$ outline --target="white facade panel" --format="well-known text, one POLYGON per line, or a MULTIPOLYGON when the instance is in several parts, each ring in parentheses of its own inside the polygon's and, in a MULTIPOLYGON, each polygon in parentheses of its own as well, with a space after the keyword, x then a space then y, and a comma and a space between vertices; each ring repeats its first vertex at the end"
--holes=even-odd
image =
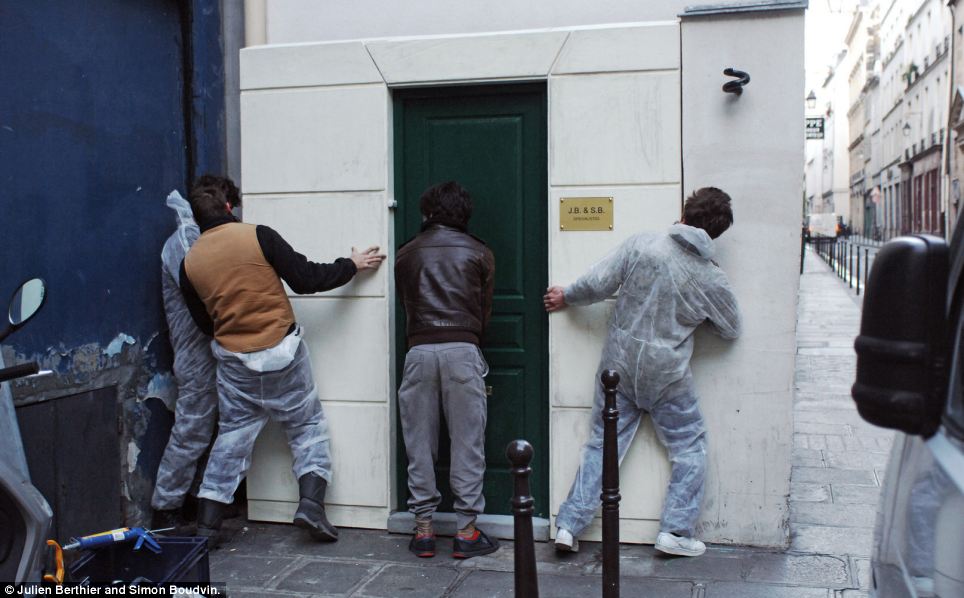
POLYGON ((550 180, 552 185, 598 185, 672 183, 680 180, 680 100, 679 73, 673 72, 600 75, 583 75, 552 77, 549 89, 550 115, 550 180))
MULTIPOLYGON (((388 201, 384 192, 370 193, 345 193, 245 196, 243 200, 245 221, 269 226, 275 230, 297 251, 303 254, 311 261, 329 263, 340 257, 349 257, 352 246, 362 250, 370 246, 379 246, 383 252, 388 250, 388 201), (323 235, 318 230, 328 221, 340 223, 337 227, 326 228, 323 235)), ((360 273, 348 284, 328 292, 324 296, 345 296, 384 297, 387 293, 388 268, 381 268, 375 272, 365 271, 360 273)))
POLYGON ((681 192, 679 185, 659 186, 577 187, 552 187, 550 194, 550 208, 549 212, 551 253, 550 260, 550 278, 560 284, 572 282, 592 265, 625 240, 640 232, 661 232, 680 219, 682 205, 681 192), (612 231, 563 231, 559 228, 561 199, 569 197, 613 197, 614 222, 612 231))
POLYGON ((615 301, 607 301, 585 307, 568 309, 550 318, 550 398, 552 407, 592 407, 595 388, 599 382, 596 375, 601 353, 608 330, 608 323, 615 305, 615 301))
MULTIPOLYGON (((331 403, 322 401, 322 406, 328 422, 333 462, 332 481, 326 494, 326 504, 386 508, 388 504, 389 475, 388 452, 389 439, 388 428, 388 405, 331 403), (365 434, 357 434, 364 428, 365 434)), ((267 424, 258 439, 251 468, 248 474, 248 500, 292 503, 292 514, 298 502, 298 484, 292 472, 292 458, 285 433, 279 424, 272 422, 267 424)), ((290 523, 290 517, 281 521, 290 523)))
POLYGON ((242 90, 371 83, 382 83, 383 80, 362 42, 348 43, 304 44, 276 47, 256 47, 242 49, 244 59, 241 64, 240 83, 242 90))
POLYGON ((291 300, 297 320, 304 330, 304 339, 309 350, 315 380, 321 400, 372 402, 387 403, 389 398, 389 357, 391 348, 388 330, 388 302, 382 298, 343 299, 319 297, 298 297, 291 300))
POLYGON ((559 56, 552 74, 568 74, 677 69, 680 65, 679 42, 679 25, 675 21, 636 27, 575 30, 571 33, 565 47, 559 56))
POLYGON ((447 81, 524 79, 545 78, 567 37, 567 32, 512 34, 370 42, 367 46, 386 82, 390 84, 406 84, 447 81))
POLYGON ((387 135, 389 98, 382 84, 353 87, 317 88, 245 92, 241 98, 242 160, 245 194, 262 193, 384 190, 387 184, 387 135))

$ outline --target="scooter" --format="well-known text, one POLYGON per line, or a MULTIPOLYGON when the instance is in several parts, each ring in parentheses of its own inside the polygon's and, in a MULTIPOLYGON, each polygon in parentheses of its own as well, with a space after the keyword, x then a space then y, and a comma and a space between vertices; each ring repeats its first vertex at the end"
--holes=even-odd
MULTIPOLYGON (((50 536, 53 513, 47 501, 31 483, 27 468, 13 404, 9 392, 0 392, 0 427, 4 458, 0 462, 0 581, 16 583, 41 582, 47 554, 47 540, 50 536)), ((27 323, 43 306, 46 296, 46 288, 43 279, 33 278, 20 285, 10 300, 6 327, 0 333, 0 342, 27 323)), ((32 362, 0 369, 0 383, 19 378, 50 373, 40 370, 38 363, 32 362)))

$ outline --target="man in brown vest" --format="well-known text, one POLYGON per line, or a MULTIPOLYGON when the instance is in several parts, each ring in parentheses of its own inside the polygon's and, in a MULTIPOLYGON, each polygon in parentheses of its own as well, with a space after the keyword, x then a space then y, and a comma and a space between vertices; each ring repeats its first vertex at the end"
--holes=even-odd
POLYGON ((281 279, 297 294, 317 293, 347 284, 359 270, 377 269, 385 258, 375 247, 328 264, 313 263, 297 252, 272 228, 237 222, 223 193, 214 186, 193 190, 189 203, 202 233, 181 264, 180 285, 190 312, 201 330, 213 336, 212 351, 218 363, 219 430, 198 495, 198 534, 217 544, 224 506, 232 502, 233 494, 248 469, 255 438, 269 418, 279 422, 285 430, 294 459, 293 470, 299 482, 300 502, 293 522, 319 541, 337 541, 338 531, 327 519, 323 505, 327 486, 332 477, 327 424, 312 376, 308 354, 281 279))

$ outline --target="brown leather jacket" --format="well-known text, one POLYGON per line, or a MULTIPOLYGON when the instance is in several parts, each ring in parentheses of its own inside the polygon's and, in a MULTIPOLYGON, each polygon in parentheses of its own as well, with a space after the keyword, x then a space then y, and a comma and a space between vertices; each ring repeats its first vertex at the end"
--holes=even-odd
POLYGON ((432 343, 459 342, 480 343, 491 313, 493 296, 495 266, 493 253, 480 239, 459 230, 439 224, 433 224, 399 249, 396 259, 395 272, 396 287, 406 312, 408 347, 432 343))

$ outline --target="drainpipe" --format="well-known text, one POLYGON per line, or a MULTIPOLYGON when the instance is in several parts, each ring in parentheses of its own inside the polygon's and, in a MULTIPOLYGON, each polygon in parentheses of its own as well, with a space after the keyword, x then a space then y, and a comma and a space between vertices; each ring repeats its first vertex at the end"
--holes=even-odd
POLYGON ((266 30, 267 20, 267 8, 266 4, 267 0, 244 0, 244 13, 245 47, 267 44, 267 34, 266 30))

